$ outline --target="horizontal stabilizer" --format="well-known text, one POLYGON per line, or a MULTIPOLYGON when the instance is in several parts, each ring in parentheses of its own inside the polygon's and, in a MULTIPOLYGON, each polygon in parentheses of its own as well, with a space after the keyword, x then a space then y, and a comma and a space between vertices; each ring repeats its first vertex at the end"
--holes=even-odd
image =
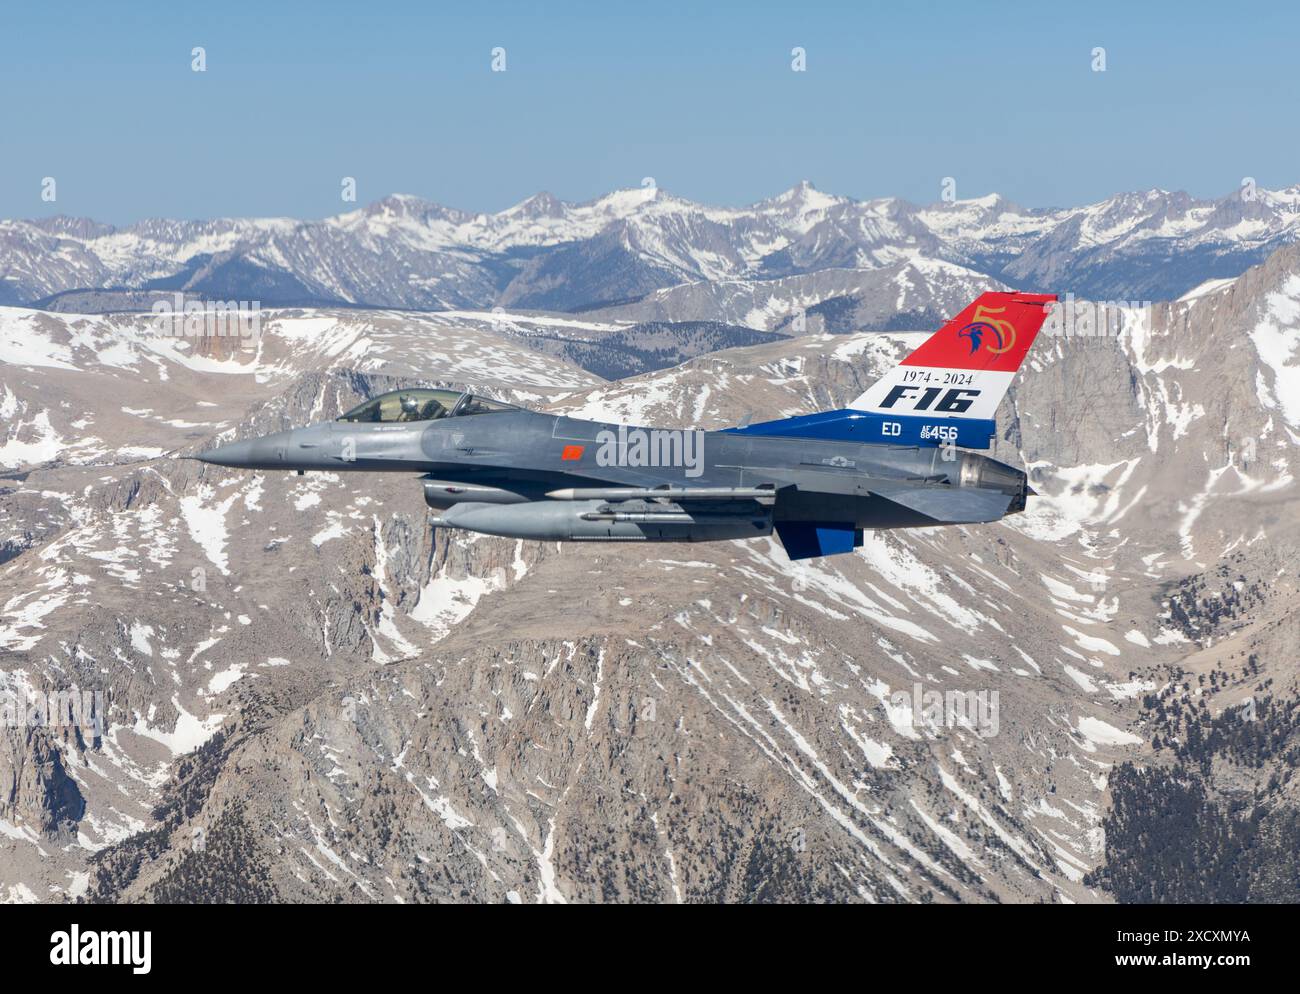
POLYGON ((933 519, 938 523, 950 524, 991 522, 998 520, 1006 515, 1015 495, 987 489, 938 486, 923 486, 890 485, 872 487, 873 493, 933 519))
POLYGON ((770 485, 757 487, 701 487, 619 488, 569 488, 549 492, 545 495, 553 500, 570 501, 600 500, 613 502, 632 500, 711 501, 735 501, 752 500, 762 504, 773 504, 776 494, 775 487, 770 485))
POLYGON ((791 561, 851 552, 863 543, 863 530, 847 522, 823 522, 779 521, 774 527, 791 561))

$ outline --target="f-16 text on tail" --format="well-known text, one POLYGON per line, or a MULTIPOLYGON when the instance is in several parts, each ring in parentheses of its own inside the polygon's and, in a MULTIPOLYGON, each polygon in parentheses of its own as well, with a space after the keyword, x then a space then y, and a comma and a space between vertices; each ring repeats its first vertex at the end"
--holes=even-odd
POLYGON ((1046 317, 1053 295, 992 292, 983 294, 846 408, 711 432, 620 426, 531 411, 468 393, 422 388, 385 392, 332 421, 221 446, 197 457, 208 463, 247 469, 420 472, 436 526, 529 540, 690 542, 754 538, 776 533, 792 560, 848 552, 862 543, 863 530, 990 522, 1024 509, 1029 490, 1024 472, 967 449, 988 448, 995 430, 994 413, 1046 317))

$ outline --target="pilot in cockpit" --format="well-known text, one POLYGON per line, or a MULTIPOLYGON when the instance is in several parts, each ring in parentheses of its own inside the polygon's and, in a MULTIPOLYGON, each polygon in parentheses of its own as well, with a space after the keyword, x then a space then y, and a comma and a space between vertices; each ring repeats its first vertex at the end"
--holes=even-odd
POLYGON ((446 408, 435 398, 429 398, 421 405, 419 397, 407 394, 400 397, 400 412, 397 420, 403 422, 432 420, 445 416, 446 408))

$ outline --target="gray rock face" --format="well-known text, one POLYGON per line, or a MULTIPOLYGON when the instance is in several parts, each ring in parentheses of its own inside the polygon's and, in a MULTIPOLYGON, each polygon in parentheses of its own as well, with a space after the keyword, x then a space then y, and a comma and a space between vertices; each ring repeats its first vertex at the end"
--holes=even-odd
POLYGON ((1288 248, 1227 286, 1129 318, 1120 336, 1044 338, 1001 411, 995 456, 1028 466, 1037 492, 1026 513, 996 525, 871 534, 857 554, 792 565, 773 541, 644 547, 533 544, 432 530, 414 479, 241 473, 171 458, 226 439, 327 417, 390 383, 453 383, 583 416, 709 428, 842 406, 919 340, 910 333, 806 334, 711 352, 619 382, 607 382, 531 339, 599 339, 628 330, 612 318, 476 313, 421 315, 306 310, 269 313, 256 348, 160 341, 143 333, 139 316, 84 317, 1 308, 0 545, 0 689, 31 694, 81 688, 104 692, 106 729, 98 741, 66 728, 0 730, 0 893, 15 900, 676 901, 1101 901, 1110 893, 1083 880, 1104 861, 1110 780, 1117 762, 1164 763, 1147 696, 1178 693, 1218 714, 1253 695, 1296 696, 1297 540, 1295 354, 1300 345, 1300 256, 1288 248), (956 713, 957 693, 984 694, 985 708, 956 713))
POLYGON ((85 812, 84 801, 76 784, 65 767, 62 753, 49 734, 36 727, 28 727, 23 733, 7 735, 5 745, 8 754, 3 764, 7 774, 0 814, 7 822, 28 826, 33 833, 54 841, 67 838, 85 812))

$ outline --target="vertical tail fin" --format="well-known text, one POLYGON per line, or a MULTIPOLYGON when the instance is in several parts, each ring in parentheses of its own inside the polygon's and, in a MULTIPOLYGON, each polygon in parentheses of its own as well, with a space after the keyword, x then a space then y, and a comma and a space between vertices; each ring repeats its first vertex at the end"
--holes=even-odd
POLYGON ((980 296, 850 404, 850 409, 877 414, 990 420, 1046 318, 1050 304, 1057 299, 1055 295, 989 291, 980 296))
POLYGON ((769 421, 726 430, 743 434, 828 439, 908 446, 955 445, 970 448, 989 448, 996 426, 994 414, 1048 314, 1056 295, 990 291, 980 296, 844 409, 769 421))

